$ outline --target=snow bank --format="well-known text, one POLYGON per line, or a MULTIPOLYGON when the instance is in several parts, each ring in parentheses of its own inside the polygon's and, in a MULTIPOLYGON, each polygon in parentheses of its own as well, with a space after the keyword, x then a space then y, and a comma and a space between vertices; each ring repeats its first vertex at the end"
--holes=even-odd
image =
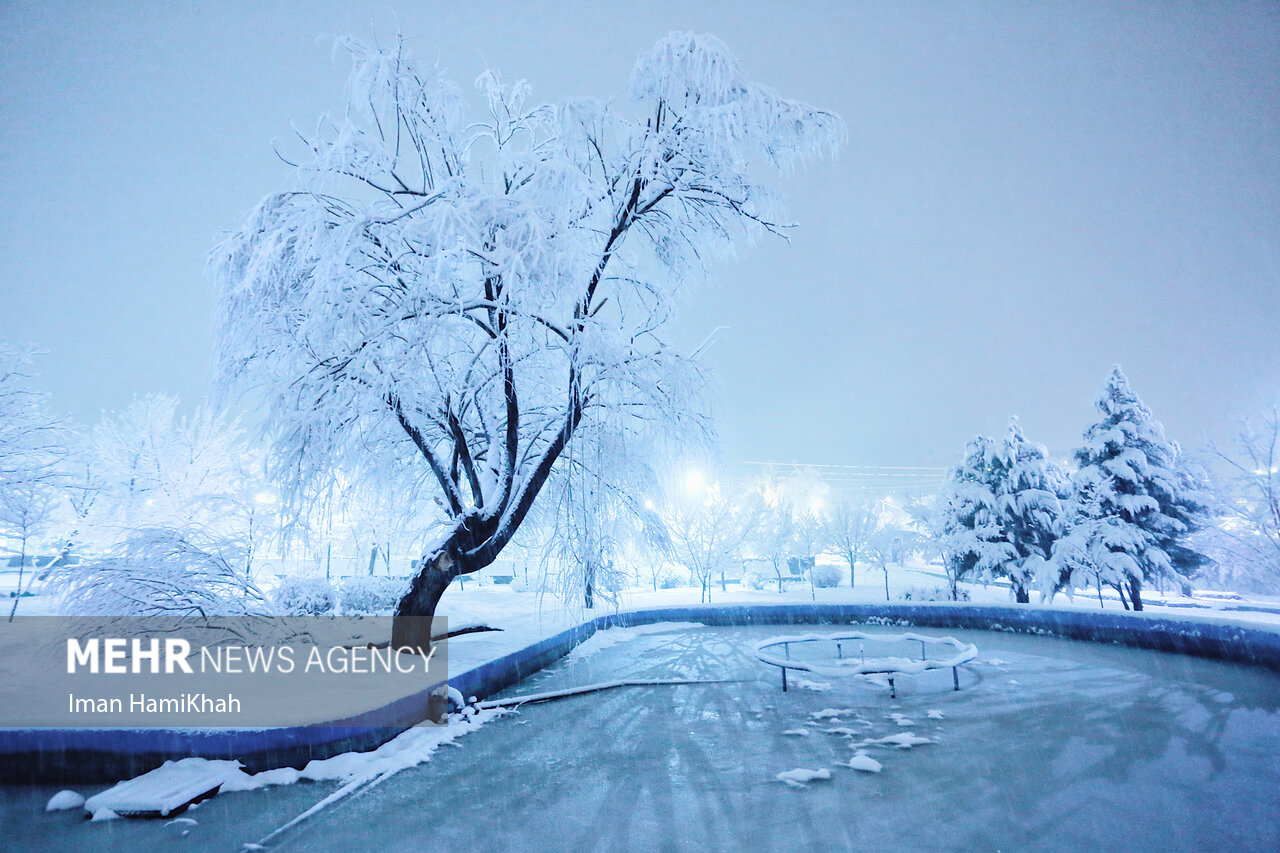
MULTIPOLYGON (((468 709, 475 713, 451 715, 449 725, 422 725, 411 728, 371 752, 353 752, 311 761, 301 770, 285 767, 252 774, 246 773, 238 761, 191 757, 165 763, 162 767, 136 778, 122 782, 82 803, 95 821, 137 814, 157 814, 164 816, 195 798, 212 791, 224 793, 260 790, 269 786, 293 784, 301 780, 343 782, 343 786, 276 832, 291 826, 366 785, 379 782, 399 772, 427 761, 440 746, 452 743, 487 722, 508 712, 502 709, 468 709)), ((51 799, 48 808, 70 808, 80 804, 67 805, 76 794, 65 790, 51 799)))

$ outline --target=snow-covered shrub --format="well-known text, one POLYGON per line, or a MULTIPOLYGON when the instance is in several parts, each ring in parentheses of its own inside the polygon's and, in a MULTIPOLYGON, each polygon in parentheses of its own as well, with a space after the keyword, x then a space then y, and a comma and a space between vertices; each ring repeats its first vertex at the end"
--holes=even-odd
POLYGON ((338 596, 341 611, 345 614, 366 614, 391 612, 408 587, 407 580, 399 578, 365 576, 353 576, 343 581, 339 589, 338 596))
POLYGON ((762 563, 752 562, 745 567, 742 584, 756 590, 766 589, 771 584, 776 584, 776 576, 771 567, 762 563))
POLYGON ((54 569, 49 578, 50 588, 58 591, 61 611, 87 631, 113 631, 117 637, 157 631, 203 631, 247 640, 271 635, 277 630, 276 611, 264 594, 243 570, 244 552, 237 542, 219 538, 201 526, 189 525, 182 527, 155 526, 132 530, 122 542, 99 557, 54 569))
POLYGON ((665 566, 658 571, 657 578, 657 583, 660 589, 667 589, 678 588, 688 586, 688 575, 687 571, 671 566, 665 566))
POLYGON ((511 589, 516 592, 550 592, 552 588, 544 572, 535 569, 527 572, 521 571, 516 572, 510 585, 511 589))
MULTIPOLYGON (((898 599, 904 601, 948 601, 952 600, 950 591, 943 587, 936 586, 931 588, 925 587, 910 587, 899 594, 898 599)), ((970 600, 969 592, 962 590, 957 590, 957 596, 955 600, 966 601, 970 600)))
POLYGON ((334 588, 326 578, 289 576, 283 579, 273 592, 272 598, 278 609, 286 616, 318 616, 333 612, 336 606, 337 598, 334 588))
POLYGON ((839 567, 826 564, 816 564, 809 572, 813 586, 819 588, 833 588, 838 586, 842 576, 842 572, 839 567))

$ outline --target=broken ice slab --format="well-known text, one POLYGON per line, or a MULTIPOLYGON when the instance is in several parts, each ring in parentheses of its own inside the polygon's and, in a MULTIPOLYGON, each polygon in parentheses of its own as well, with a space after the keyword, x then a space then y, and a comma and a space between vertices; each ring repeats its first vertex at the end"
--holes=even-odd
POLYGON ((121 782, 109 789, 86 800, 84 804, 87 813, 93 815, 106 808, 122 817, 159 818, 179 814, 189 806, 214 796, 234 769, 232 762, 207 762, 200 759, 184 759, 176 761, 167 761, 160 767, 133 779, 121 782))

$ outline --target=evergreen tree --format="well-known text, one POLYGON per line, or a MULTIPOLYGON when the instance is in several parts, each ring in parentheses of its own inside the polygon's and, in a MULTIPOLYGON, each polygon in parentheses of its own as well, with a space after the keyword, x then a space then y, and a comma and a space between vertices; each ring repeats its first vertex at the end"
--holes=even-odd
MULTIPOLYGON (((993 464, 996 502, 1006 537, 1017 555, 1005 563, 1000 572, 1010 579, 1017 601, 1027 603, 1031 587, 1046 580, 1054 542, 1061 531, 1062 503, 1070 494, 1069 479, 1061 468, 1050 459, 1044 446, 1027 441, 1016 418, 1011 418, 1006 440, 994 452, 993 464)), ((1051 588, 1057 585, 1049 578, 1051 588)))
POLYGON ((1009 543, 996 504, 994 485, 995 473, 992 464, 994 441, 979 435, 967 444, 963 462, 951 470, 939 501, 939 513, 941 517, 941 544, 949 579, 954 588, 962 580, 995 574, 1006 562, 1014 558, 1015 552, 1009 543))
POLYGON ((1207 560, 1184 543, 1187 537, 1204 525, 1207 514, 1204 477, 1187 465, 1177 444, 1166 440, 1163 428, 1133 391, 1120 367, 1115 367, 1096 405, 1101 418, 1084 432, 1084 446, 1075 452, 1077 469, 1067 515, 1070 531, 1056 550, 1054 562, 1079 583, 1081 576, 1115 587, 1127 606, 1142 610, 1141 586, 1166 580, 1185 584, 1207 560))
POLYGON ((1009 577, 1016 601, 1027 604, 1032 585, 1042 575, 1050 557, 1062 514, 1061 500, 1067 493, 1066 476, 1048 457, 1044 447, 1027 441, 1015 417, 1004 440, 998 444, 990 438, 978 437, 968 444, 964 463, 951 471, 940 501, 944 558, 952 585, 968 577, 1009 577))

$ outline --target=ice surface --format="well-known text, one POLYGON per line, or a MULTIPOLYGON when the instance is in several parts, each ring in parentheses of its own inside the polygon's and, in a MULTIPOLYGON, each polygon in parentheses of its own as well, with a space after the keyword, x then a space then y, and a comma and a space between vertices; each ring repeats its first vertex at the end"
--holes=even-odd
POLYGON ((702 623, 678 622, 659 622, 645 625, 611 628, 594 632, 592 636, 572 650, 565 658, 566 663, 585 659, 617 644, 642 636, 703 628, 702 623))
MULTIPOLYGON (((604 678, 657 679, 688 671, 729 683, 625 688, 531 706, 484 726, 455 749, 335 800, 270 843, 273 850, 422 850, 423 826, 430 826, 432 850, 682 849, 698 838, 706 848, 814 853, 848 849, 936 850, 971 849, 1172 850, 1280 850, 1280 763, 1280 675, 1264 669, 1132 648, 1003 633, 956 632, 1005 662, 1008 675, 979 666, 955 693, 949 672, 923 673, 900 690, 898 700, 840 681, 831 693, 780 692, 775 674, 755 660, 750 648, 777 628, 705 628, 637 638, 602 651, 587 666, 554 665, 539 679, 537 690, 567 689, 604 678), (945 739, 928 749, 899 750, 890 742, 860 748, 886 765, 882 773, 837 770, 859 740, 906 734, 884 716, 896 712, 920 721, 932 710, 945 712, 945 739), (848 740, 780 735, 828 709, 868 722, 862 736, 848 740), (830 767, 833 778, 789 797, 772 775, 777 769, 830 767), (1004 686, 1010 675, 1023 683, 1016 691, 1004 686)), ((85 853, 170 848, 174 840, 153 821, 116 821, 104 829, 61 813, 40 814, 56 787, 7 789, 0 805, 7 844, 17 849, 65 849, 85 853)), ((235 850, 246 837, 258 840, 344 785, 323 781, 255 794, 223 794, 203 804, 191 848, 235 850)), ((525 683, 511 686, 509 696, 531 691, 525 683)), ((474 635, 489 644, 502 634, 474 635)))

